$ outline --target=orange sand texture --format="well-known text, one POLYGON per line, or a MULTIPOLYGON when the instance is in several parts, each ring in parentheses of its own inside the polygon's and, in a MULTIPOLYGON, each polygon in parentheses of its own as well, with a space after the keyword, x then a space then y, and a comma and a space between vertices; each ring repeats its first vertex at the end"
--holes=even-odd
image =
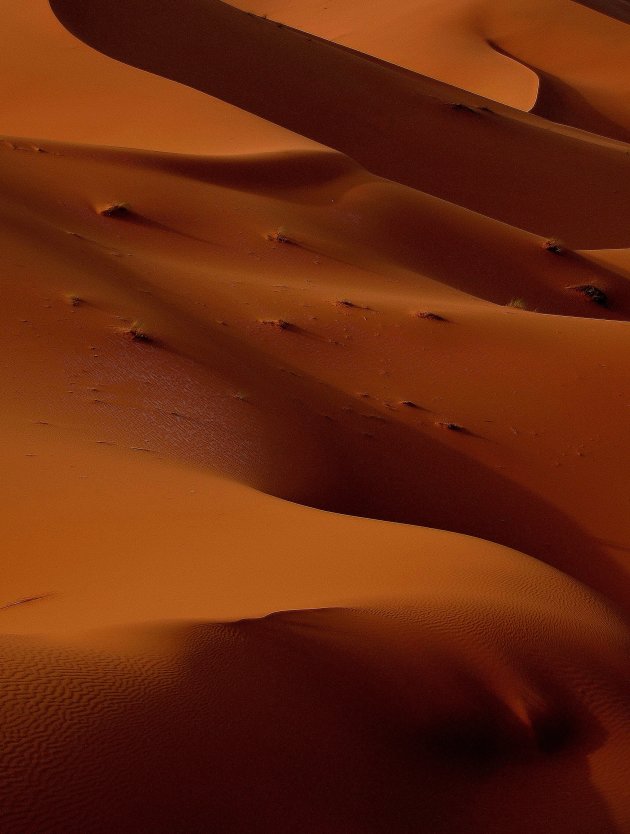
POLYGON ((238 0, 6 0, 1 9, 0 270, 3 285, 0 336, 3 567, 0 588, 0 833, 5 834, 202 834, 602 834, 630 832, 630 500, 630 3, 623 0, 238 0))

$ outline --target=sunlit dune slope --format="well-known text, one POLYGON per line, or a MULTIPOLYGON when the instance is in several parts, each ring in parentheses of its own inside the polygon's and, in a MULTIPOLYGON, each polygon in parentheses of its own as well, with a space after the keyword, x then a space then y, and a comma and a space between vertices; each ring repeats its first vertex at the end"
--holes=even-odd
POLYGON ((28 2, 4 3, 2 10, 2 48, 0 52, 0 78, 1 132, 78 142, 191 153, 243 153, 314 147, 315 143, 226 103, 154 75, 125 66, 99 55, 72 36, 56 19, 47 0, 28 0, 28 2))
POLYGON ((401 0, 394 4, 375 3, 368 6, 358 0, 337 0, 333 3, 323 3, 318 0, 238 0, 230 5, 308 32, 455 86, 523 110, 529 110, 535 103, 538 90, 538 76, 519 63, 503 56, 493 48, 491 31, 487 26, 486 3, 468 0, 457 0, 447 3, 437 3, 432 0, 401 0))

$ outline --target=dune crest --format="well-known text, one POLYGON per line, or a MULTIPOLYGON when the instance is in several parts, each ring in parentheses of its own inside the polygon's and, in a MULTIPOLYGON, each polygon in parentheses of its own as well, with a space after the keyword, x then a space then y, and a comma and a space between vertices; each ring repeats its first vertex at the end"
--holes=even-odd
POLYGON ((418 75, 414 76, 372 62, 324 41, 308 40, 308 35, 242 12, 218 0, 201 3, 185 0, 176 17, 166 0, 135 0, 115 9, 100 0, 77 4, 69 0, 52 0, 52 9, 73 33, 107 55, 200 90, 347 154, 372 172, 544 236, 558 236, 575 248, 627 247, 630 241, 623 219, 630 211, 629 195, 613 186, 630 164, 624 146, 610 141, 594 142, 587 137, 418 75), (328 74, 346 78, 343 96, 327 79, 328 74), (149 39, 143 21, 149 11, 155 24, 149 39), (210 54, 211 62, 198 63, 195 54, 210 54), (234 67, 248 67, 243 82, 234 67), (537 197, 543 189, 552 196, 542 203, 537 197), (525 164, 515 167, 511 160, 522 155, 525 164), (579 179, 568 174, 575 168, 585 172, 579 179), (396 130, 377 129, 395 120, 396 130), (599 208, 595 217, 590 209, 594 203, 599 208), (160 32, 169 32, 166 43, 160 32))

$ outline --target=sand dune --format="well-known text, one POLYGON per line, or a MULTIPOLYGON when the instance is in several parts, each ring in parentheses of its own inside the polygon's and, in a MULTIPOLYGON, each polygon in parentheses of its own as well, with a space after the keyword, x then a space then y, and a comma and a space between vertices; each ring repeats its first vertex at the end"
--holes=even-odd
POLYGON ((451 597, 452 578, 429 583, 415 605, 293 612, 223 625, 164 626, 130 632, 92 637, 89 644, 5 638, 3 656, 17 670, 11 681, 15 695, 4 719, 14 741, 5 754, 11 795, 2 817, 12 830, 91 831, 296 831, 433 831, 604 832, 623 824, 627 746, 619 743, 624 724, 625 630, 581 590, 554 574, 508 567, 509 559, 501 559, 498 577, 484 558, 482 572, 451 597), (58 721, 47 718, 52 702, 58 721), (598 793, 603 783, 607 802, 598 793), (527 588, 533 596, 521 602, 527 588))
POLYGON ((300 32, 242 12, 218 0, 202 3, 186 0, 176 17, 166 0, 135 0, 119 9, 99 0, 78 4, 68 0, 53 0, 52 7, 69 30, 110 56, 200 90, 348 154, 372 172, 544 236, 559 237, 575 248, 616 248, 630 245, 630 239, 624 219, 630 209, 628 194, 615 186, 630 164, 624 145, 591 138, 529 117, 421 76, 414 77, 300 32), (150 10, 154 34, 148 38, 143 21, 150 10), (328 81, 328 77, 344 77, 343 91, 328 81), (196 54, 211 54, 212 61, 199 64, 196 54), (159 33, 168 30, 168 49, 159 33), (513 164, 515 157, 524 160, 518 167, 513 164), (578 178, 571 174, 577 169, 584 173, 578 178))
POLYGON ((538 0, 360 3, 164 0, 35 0, 0 13, 9 38, 0 60, 4 119, 0 141, 0 249, 3 296, 0 361, 4 566, 0 595, 2 832, 296 832, 363 834, 385 832, 622 834, 630 829, 627 777, 630 722, 627 443, 630 365, 630 213, 625 4, 538 0))
MULTIPOLYGON (((365 14, 358 0, 343 0, 323 9, 321 3, 284 0, 242 0, 232 5, 308 31, 448 83, 525 111, 533 111, 549 119, 627 141, 628 54, 625 28, 616 21, 564 0, 509 0, 500 4, 467 0, 441 4, 426 0, 411 0, 397 3, 393 9, 384 4, 365 14)), ((628 20, 627 0, 616 3, 607 1, 582 4, 600 12, 628 20)))
POLYGON ((18 135, 92 144, 191 153, 243 153, 313 147, 315 143, 218 100, 100 56, 76 39, 58 23, 47 0, 30 0, 26 3, 5 4, 2 17, 5 38, 0 57, 0 71, 4 80, 0 90, 3 118, 2 131, 18 135))

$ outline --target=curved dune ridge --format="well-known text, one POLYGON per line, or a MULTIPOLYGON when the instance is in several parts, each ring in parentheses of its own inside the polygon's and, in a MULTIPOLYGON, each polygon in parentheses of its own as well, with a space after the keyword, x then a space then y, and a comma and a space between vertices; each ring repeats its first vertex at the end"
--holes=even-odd
POLYGON ((629 531, 630 225, 627 3, 562 0, 402 0, 374 4, 304 0, 36 0, 3 8, 0 240, 3 295, 0 365, 4 565, 0 596, 1 831, 7 834, 145 832, 360 834, 430 831, 439 834, 623 834, 630 831, 629 531))

